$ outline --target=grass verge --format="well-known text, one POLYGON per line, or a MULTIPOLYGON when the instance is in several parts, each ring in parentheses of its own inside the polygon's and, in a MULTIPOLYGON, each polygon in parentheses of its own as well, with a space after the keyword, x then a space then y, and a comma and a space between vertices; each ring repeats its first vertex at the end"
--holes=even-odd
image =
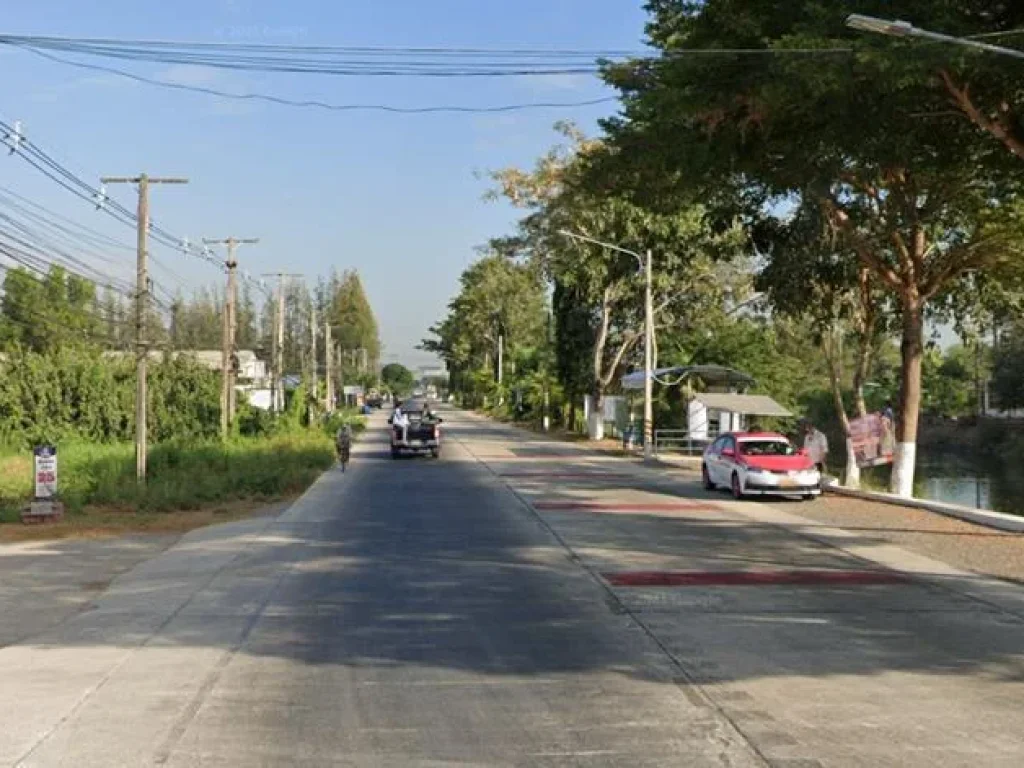
MULTIPOLYGON (((333 441, 325 430, 311 430, 254 438, 238 438, 225 443, 215 441, 187 444, 164 443, 151 448, 147 483, 140 487, 135 480, 133 444, 71 444, 59 447, 59 491, 67 511, 65 527, 72 529, 171 531, 244 516, 242 509, 258 508, 260 503, 298 495, 334 462, 333 441)), ((0 456, 0 523, 18 522, 20 510, 32 494, 31 455, 21 454, 0 456)), ((55 526, 45 526, 52 534, 55 526)))

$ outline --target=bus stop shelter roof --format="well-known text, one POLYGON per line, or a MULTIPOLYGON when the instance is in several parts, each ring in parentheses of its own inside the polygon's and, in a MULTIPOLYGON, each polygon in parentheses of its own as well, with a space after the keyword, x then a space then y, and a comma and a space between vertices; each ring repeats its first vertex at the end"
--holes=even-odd
POLYGON ((727 393, 698 393, 693 398, 711 410, 724 411, 746 415, 774 417, 789 417, 794 415, 771 398, 764 395, 750 395, 727 393))
MULTIPOLYGON (((655 369, 654 376, 658 379, 672 378, 674 383, 682 383, 689 380, 698 379, 708 386, 745 388, 754 384, 754 379, 747 374, 734 369, 718 365, 692 365, 655 369)), ((644 383, 644 371, 633 372, 622 377, 621 385, 624 390, 636 390, 643 389, 644 383)))

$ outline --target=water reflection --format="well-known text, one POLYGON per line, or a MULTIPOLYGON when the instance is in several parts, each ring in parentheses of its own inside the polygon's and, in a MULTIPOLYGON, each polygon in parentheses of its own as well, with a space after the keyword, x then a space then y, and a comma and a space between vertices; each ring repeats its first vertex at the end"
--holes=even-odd
POLYGON ((915 495, 922 498, 1024 516, 1024 477, 1020 471, 1014 472, 1005 465, 995 461, 972 460, 956 457, 944 457, 920 462, 917 468, 915 486, 915 495))

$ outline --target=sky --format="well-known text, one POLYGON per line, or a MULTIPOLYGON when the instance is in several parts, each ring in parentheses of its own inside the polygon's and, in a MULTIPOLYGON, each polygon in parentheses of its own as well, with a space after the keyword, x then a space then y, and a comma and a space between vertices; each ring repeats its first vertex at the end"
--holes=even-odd
MULTIPOLYGON (((474 248, 513 229, 517 215, 509 206, 481 199, 489 184, 480 173, 512 165, 527 166, 557 140, 552 123, 569 117, 591 132, 600 117, 613 113, 615 105, 491 114, 396 115, 372 112, 340 113, 232 100, 160 88, 47 61, 27 51, 0 47, 0 120, 21 121, 26 137, 84 179, 97 182, 101 175, 187 176, 188 186, 152 188, 152 218, 166 230, 188 238, 259 237, 261 242, 239 249, 239 265, 254 275, 284 270, 314 279, 333 270, 358 269, 380 324, 384 359, 420 366, 432 358, 414 349, 457 291, 459 274, 477 257, 474 248)), ((518 0, 514 3, 467 0, 291 0, 178 0, 172 3, 150 0, 39 0, 6 4, 2 28, 5 34, 315 45, 420 46, 637 49, 641 47, 645 17, 641 0, 518 0)), ((162 80, 236 92, 259 91, 291 98, 411 106, 446 104, 481 106, 538 101, 575 101, 614 95, 594 77, 577 75, 490 79, 354 78, 299 74, 242 73, 194 67, 96 61, 162 80)), ((0 156, 0 185, 125 242, 102 267, 107 273, 134 280, 134 233, 54 184, 15 157, 0 156)), ((222 275, 201 260, 154 244, 154 280, 171 294, 222 283, 222 275)), ((134 189, 124 186, 108 193, 134 209, 134 189)))

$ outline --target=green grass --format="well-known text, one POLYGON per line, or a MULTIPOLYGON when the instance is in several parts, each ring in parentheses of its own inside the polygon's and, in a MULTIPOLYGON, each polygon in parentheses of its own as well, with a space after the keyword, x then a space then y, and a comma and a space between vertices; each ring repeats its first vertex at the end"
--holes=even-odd
MULTIPOLYGON (((135 479, 133 444, 70 444, 58 446, 60 496, 70 513, 80 512, 88 506, 154 512, 197 509, 210 504, 237 499, 271 499, 301 492, 334 462, 333 441, 323 430, 303 430, 289 433, 257 438, 238 438, 226 443, 215 441, 187 444, 164 443, 153 447, 149 455, 148 481, 144 487, 138 486, 135 479)), ((14 521, 32 491, 31 454, 24 452, 0 456, 0 522, 14 521)))

